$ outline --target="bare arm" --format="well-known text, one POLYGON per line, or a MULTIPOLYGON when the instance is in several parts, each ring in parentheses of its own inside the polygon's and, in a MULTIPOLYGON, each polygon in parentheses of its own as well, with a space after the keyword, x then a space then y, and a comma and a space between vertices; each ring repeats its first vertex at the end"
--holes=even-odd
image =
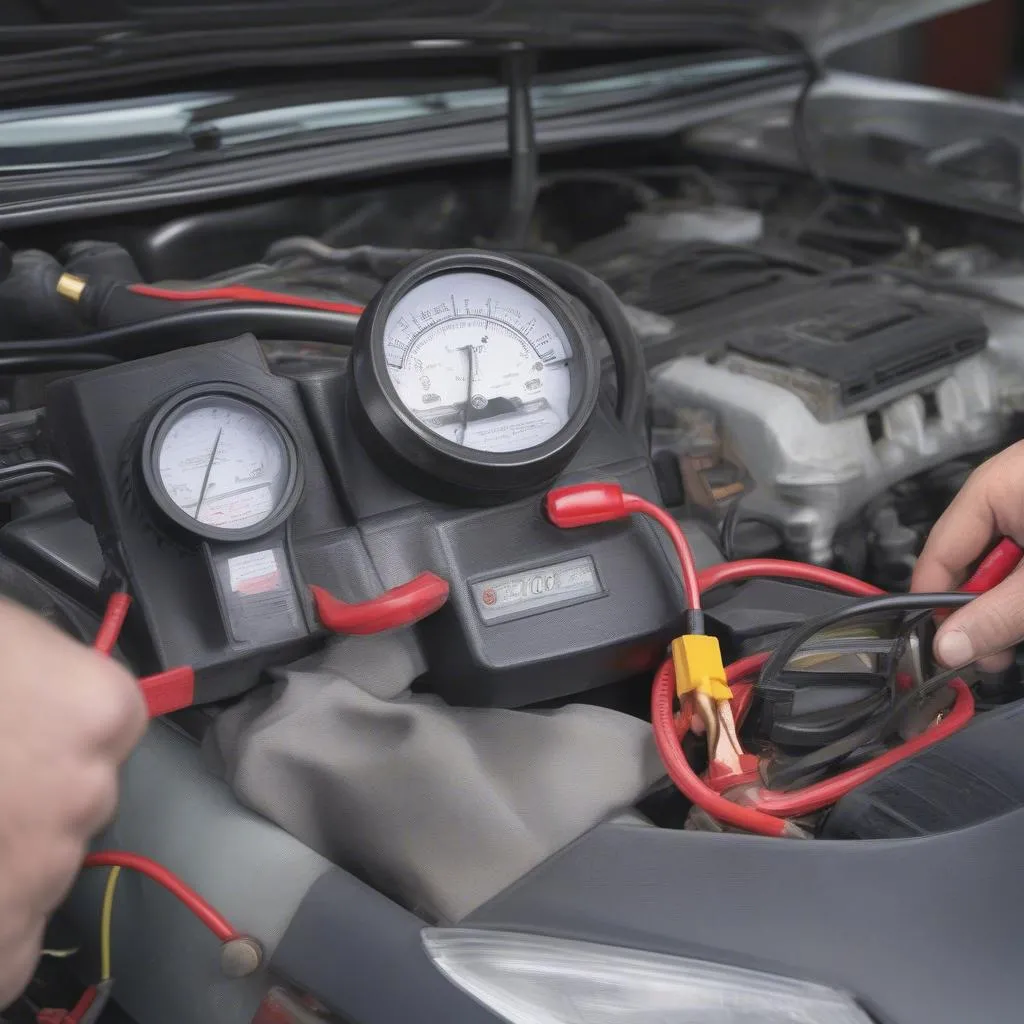
POLYGON ((16 998, 30 979, 37 961, 47 918, 64 899, 80 867, 90 838, 110 820, 116 807, 118 769, 144 731, 147 716, 135 682, 124 669, 79 644, 34 615, 17 606, 0 601, 0 1008, 16 998))

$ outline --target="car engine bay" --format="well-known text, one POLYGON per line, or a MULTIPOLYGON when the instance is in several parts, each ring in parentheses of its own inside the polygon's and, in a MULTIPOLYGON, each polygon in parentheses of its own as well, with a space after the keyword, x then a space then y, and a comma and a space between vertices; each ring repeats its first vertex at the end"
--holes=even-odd
MULTIPOLYGON (((0 284, 0 592, 127 663, 144 684, 155 724, 126 772, 121 812, 87 867, 124 867, 113 928, 118 1003, 138 1024, 341 1019, 298 935, 296 904, 334 867, 421 928, 470 927, 614 942, 614 916, 633 932, 610 872, 628 889, 650 870, 696 878, 668 844, 694 839, 697 860, 748 856, 798 886, 801 872, 839 878, 848 845, 851 879, 871 887, 870 847, 899 860, 900 841, 956 834, 1024 805, 1024 758, 1016 758, 1021 671, 948 673, 932 661, 933 618, 1009 575, 1022 554, 1008 542, 994 549, 959 595, 908 595, 913 565, 930 528, 976 466, 1019 437, 1024 403, 1024 236, 1017 227, 718 159, 652 152, 645 164, 614 150, 542 173, 522 244, 503 243, 503 179, 489 168, 361 186, 8 232, 0 284), (205 910, 160 875, 165 868, 209 899, 205 910), (592 916, 586 928, 567 911, 574 883, 592 916)), ((105 886, 101 872, 86 872, 56 923, 92 963, 105 886)), ((917 1002, 904 976, 863 997, 878 1018, 923 1023, 948 986, 917 1002)), ((701 936, 648 938, 651 949, 738 948, 720 907, 701 936)), ((868 901, 850 945, 883 925, 868 901)), ((780 908, 757 928, 791 929, 780 908)), ((903 860, 886 877, 909 894, 903 860)), ((764 961, 809 974, 781 952, 764 961)), ((793 930, 820 943, 803 912, 793 930)), ((855 974, 824 978, 856 992, 855 974)), ((755 939, 738 960, 758 967, 755 939)))

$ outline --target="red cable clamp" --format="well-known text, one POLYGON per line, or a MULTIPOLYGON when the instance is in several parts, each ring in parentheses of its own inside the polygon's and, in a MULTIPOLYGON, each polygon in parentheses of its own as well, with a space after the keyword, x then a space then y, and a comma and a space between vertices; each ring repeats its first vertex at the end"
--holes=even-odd
POLYGON ((447 601, 450 587, 446 581, 431 573, 423 573, 412 581, 387 591, 377 597, 364 602, 349 604, 337 598, 319 586, 310 586, 318 616, 323 626, 331 632, 347 635, 371 635, 414 624, 439 610, 447 601))
POLYGON ((69 1010, 47 1008, 38 1011, 36 1017, 37 1024, 94 1024, 98 1022, 109 1001, 113 982, 111 978, 86 989, 74 1008, 69 1010))

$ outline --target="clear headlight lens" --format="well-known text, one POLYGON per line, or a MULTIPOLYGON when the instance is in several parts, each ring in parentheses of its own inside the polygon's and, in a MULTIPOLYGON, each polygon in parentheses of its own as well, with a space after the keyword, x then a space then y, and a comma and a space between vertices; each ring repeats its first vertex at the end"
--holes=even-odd
POLYGON ((463 929, 428 929, 423 933, 426 950, 437 967, 456 985, 512 1024, 871 1024, 870 1019, 847 994, 826 987, 732 967, 645 952, 531 935, 463 929))

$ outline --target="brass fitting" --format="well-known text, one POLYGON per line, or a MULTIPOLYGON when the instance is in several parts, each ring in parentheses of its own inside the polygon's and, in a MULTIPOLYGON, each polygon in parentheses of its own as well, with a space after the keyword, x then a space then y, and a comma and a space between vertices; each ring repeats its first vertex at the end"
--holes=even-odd
POLYGON ((70 273, 63 273, 57 281, 56 292, 64 298, 75 303, 80 302, 87 283, 86 280, 70 273))

